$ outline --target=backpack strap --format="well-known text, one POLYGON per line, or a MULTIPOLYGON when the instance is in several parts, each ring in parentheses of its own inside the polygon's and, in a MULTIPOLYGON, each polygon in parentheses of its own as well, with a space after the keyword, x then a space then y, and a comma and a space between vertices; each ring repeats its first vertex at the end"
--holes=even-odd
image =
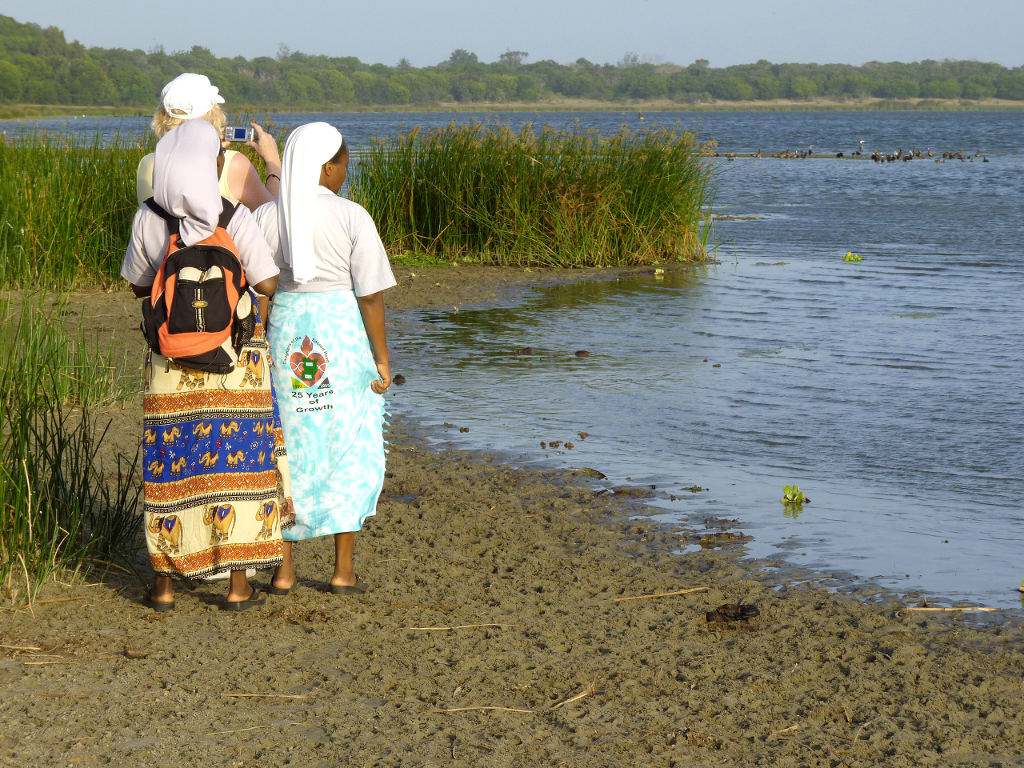
MULTIPOLYGON (((159 216, 167 223, 169 228, 173 233, 178 234, 181 219, 175 217, 155 202, 155 198, 151 197, 142 202, 144 206, 148 207, 151 211, 159 216)), ((222 197, 222 209, 217 226, 226 229, 237 209, 237 205, 226 198, 222 197)))
POLYGON ((161 217, 167 224, 170 230, 175 234, 179 234, 179 225, 181 220, 168 212, 158 204, 155 201, 154 197, 149 197, 142 204, 147 207, 154 213, 161 217))
POLYGON ((218 226, 226 230, 237 208, 237 205, 232 203, 226 198, 222 197, 222 211, 219 218, 218 226))

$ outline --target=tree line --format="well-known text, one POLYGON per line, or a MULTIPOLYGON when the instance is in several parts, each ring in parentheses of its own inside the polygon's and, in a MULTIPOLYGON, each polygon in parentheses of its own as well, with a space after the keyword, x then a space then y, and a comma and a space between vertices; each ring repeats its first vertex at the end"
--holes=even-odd
POLYGON ((86 47, 75 41, 68 43, 61 29, 25 23, 0 15, 0 104, 52 104, 151 107, 164 84, 185 70, 207 74, 230 105, 319 111, 378 106, 536 102, 560 98, 605 101, 666 100, 683 105, 730 101, 885 98, 890 99, 990 99, 1024 100, 1024 67, 1007 68, 995 63, 973 61, 869 62, 860 66, 840 64, 775 64, 765 61, 714 69, 702 58, 687 66, 642 61, 631 53, 615 64, 597 64, 582 58, 564 65, 549 60, 529 63, 527 51, 506 51, 495 63, 480 62, 475 54, 461 48, 434 66, 414 67, 404 58, 396 65, 366 64, 351 56, 308 55, 281 47, 275 56, 219 58, 202 46, 170 54, 159 48, 147 52, 137 49, 86 47))

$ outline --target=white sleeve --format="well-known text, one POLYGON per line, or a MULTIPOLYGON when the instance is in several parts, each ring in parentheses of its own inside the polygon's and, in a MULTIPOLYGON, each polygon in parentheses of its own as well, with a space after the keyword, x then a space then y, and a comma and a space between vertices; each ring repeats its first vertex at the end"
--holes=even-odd
POLYGON ((127 247, 120 274, 126 280, 133 285, 143 287, 152 285, 156 277, 158 268, 147 255, 143 235, 143 222, 145 215, 145 210, 141 208, 136 211, 133 221, 131 236, 127 247))
POLYGON ((359 297, 370 295, 387 289, 397 284, 376 226, 370 214, 359 205, 353 210, 351 231, 352 243, 352 251, 350 259, 350 271, 354 293, 359 297))
POLYGON ((227 228, 228 233, 232 238, 239 252, 239 257, 246 274, 246 279, 249 284, 255 284, 279 274, 279 269, 274 261, 272 252, 252 213, 244 206, 239 204, 227 228))

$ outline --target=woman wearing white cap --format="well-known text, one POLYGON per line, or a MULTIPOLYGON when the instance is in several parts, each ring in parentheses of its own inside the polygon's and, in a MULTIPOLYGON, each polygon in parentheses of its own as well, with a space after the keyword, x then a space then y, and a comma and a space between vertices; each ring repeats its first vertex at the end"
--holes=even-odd
POLYGON ((336 558, 334 571, 326 588, 337 595, 365 590, 353 568, 354 532, 359 531, 365 518, 373 515, 384 477, 385 454, 383 441, 384 395, 391 383, 382 292, 396 283, 375 224, 365 208, 337 195, 347 174, 348 150, 338 129, 320 121, 294 129, 285 145, 280 198, 254 212, 281 271, 267 334, 278 365, 272 370, 288 453, 296 524, 284 533, 284 559, 271 584, 272 594, 287 594, 297 579, 291 555, 292 541, 334 534, 336 558))
MULTIPOLYGON (((251 210, 276 198, 279 189, 281 162, 276 140, 256 123, 252 123, 254 140, 246 144, 255 150, 265 162, 267 172, 266 183, 262 182, 255 168, 245 155, 233 150, 226 150, 222 172, 219 178, 221 195, 236 204, 240 202, 251 210)), ((170 130, 188 119, 202 118, 211 123, 221 136, 228 120, 220 105, 225 102, 217 87, 212 85, 207 76, 193 73, 183 73, 168 83, 161 92, 160 103, 150 126, 159 139, 170 130)), ((137 198, 140 205, 153 194, 153 153, 141 159, 137 172, 137 198)))
MULTIPOLYGON (((247 569, 276 567, 282 560, 280 530, 291 518, 272 385, 264 373, 267 344, 258 323, 252 338, 242 349, 239 359, 249 361, 225 374, 189 370, 154 352, 147 354, 144 377, 144 512, 150 561, 156 576, 145 603, 158 612, 174 609, 172 575, 194 580, 218 573, 230 574, 229 592, 223 607, 231 611, 263 606, 267 599, 248 583, 247 569)), ((225 207, 217 186, 220 135, 208 123, 197 119, 172 129, 158 142, 155 154, 155 203, 180 222, 178 238, 187 246, 203 241, 215 232, 225 207)), ((139 297, 148 295, 166 254, 171 231, 161 215, 144 205, 136 213, 121 273, 139 297)), ((244 206, 235 206, 225 227, 235 246, 249 285, 262 295, 274 294, 279 269, 252 215, 244 206)))

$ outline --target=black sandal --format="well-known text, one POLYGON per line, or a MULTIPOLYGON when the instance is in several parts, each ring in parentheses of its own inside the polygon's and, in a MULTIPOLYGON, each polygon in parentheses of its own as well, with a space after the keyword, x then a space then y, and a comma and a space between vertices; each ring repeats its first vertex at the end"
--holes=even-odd
POLYGON ((241 601, 227 601, 221 605, 221 610, 234 611, 243 611, 252 608, 261 608, 265 606, 266 602, 266 597, 256 587, 252 587, 252 592, 249 598, 241 601))
POLYGON ((356 585, 335 585, 328 583, 328 590, 333 594, 337 595, 358 594, 364 594, 367 590, 367 586, 357 577, 356 585))
POLYGON ((143 604, 150 608, 155 612, 167 612, 175 610, 175 603, 173 599, 170 601, 158 601, 153 598, 150 591, 148 589, 143 598, 143 604))

